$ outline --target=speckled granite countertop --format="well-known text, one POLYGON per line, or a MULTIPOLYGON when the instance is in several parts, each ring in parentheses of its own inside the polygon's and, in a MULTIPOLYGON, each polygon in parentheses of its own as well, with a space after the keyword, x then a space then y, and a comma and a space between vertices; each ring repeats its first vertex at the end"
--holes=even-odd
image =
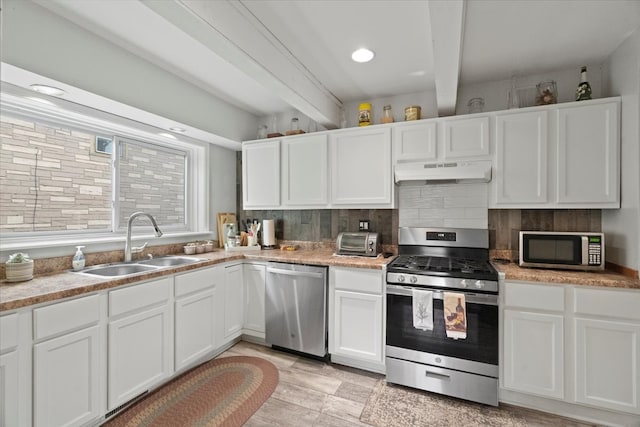
POLYGON ((504 273, 506 280, 511 280, 578 285, 617 288, 635 289, 640 290, 640 280, 629 277, 616 273, 606 271, 600 272, 583 272, 579 271, 524 268, 515 263, 503 263, 494 261, 493 264, 498 271, 504 273))
POLYGON ((165 268, 118 278, 99 277, 69 272, 34 277, 31 281, 12 284, 5 281, 0 282, 0 311, 6 311, 79 295, 86 293, 109 289, 139 281, 157 278, 235 260, 276 261, 291 263, 376 269, 381 269, 394 258, 384 258, 380 256, 375 258, 336 256, 333 249, 303 249, 295 251, 265 250, 254 252, 227 252, 223 250, 189 256, 201 258, 202 262, 170 268, 165 268))

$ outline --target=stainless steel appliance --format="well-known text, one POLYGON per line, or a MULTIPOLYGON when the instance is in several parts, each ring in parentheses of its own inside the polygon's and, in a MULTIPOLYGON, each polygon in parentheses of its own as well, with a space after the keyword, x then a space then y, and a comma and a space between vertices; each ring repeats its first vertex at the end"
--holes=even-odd
POLYGON ((381 253, 380 233, 362 232, 340 232, 336 240, 337 254, 342 255, 376 256, 381 253))
POLYGON ((386 337, 386 375, 389 382, 462 398, 496 406, 498 402, 499 342, 498 319, 498 274, 488 260, 488 231, 473 229, 417 228, 400 228, 398 238, 398 256, 387 268, 386 288, 387 292, 386 337), (466 304, 466 339, 448 339, 445 326, 443 297, 446 292, 463 293, 466 304), (412 304, 413 289, 433 291, 433 330, 425 330, 414 327, 412 304))
POLYGON ((579 270, 604 270, 605 264, 605 239, 603 233, 581 232, 555 232, 521 231, 519 235, 519 265, 525 267, 532 267, 579 270))
POLYGON ((265 303, 266 327, 266 342, 273 346, 309 354, 324 358, 327 354, 327 267, 269 262, 267 266, 266 296, 265 303))

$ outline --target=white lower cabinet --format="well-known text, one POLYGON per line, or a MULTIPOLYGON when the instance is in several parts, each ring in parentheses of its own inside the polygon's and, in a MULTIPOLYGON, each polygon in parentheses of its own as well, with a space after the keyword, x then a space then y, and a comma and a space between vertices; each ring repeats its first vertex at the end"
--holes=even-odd
POLYGON ((616 410, 640 414, 640 309, 640 291, 587 289, 574 288, 573 324, 575 359, 573 374, 575 385, 575 402, 616 410))
POLYGON ((356 367, 384 373, 384 356, 383 347, 384 343, 383 292, 383 275, 380 270, 357 269, 330 267, 329 274, 329 350, 332 361, 356 367))
POLYGON ((243 295, 244 291, 243 276, 243 264, 239 263, 225 267, 224 288, 224 341, 228 342, 240 336, 242 331, 244 318, 243 309, 243 295))
POLYGON ((108 336, 109 340, 108 363, 108 409, 110 410, 145 392, 173 374, 173 313, 171 300, 173 277, 156 280, 109 292, 109 317, 108 336))
POLYGON ((243 268, 244 290, 244 322, 243 333, 260 338, 265 338, 265 297, 266 275, 266 266, 263 264, 244 264, 243 268))
POLYGON ((23 311, 0 316, 0 426, 14 426, 31 425, 31 396, 32 392, 31 341, 32 336, 31 327, 31 310, 23 311))
POLYGON ((502 315, 503 347, 501 386, 503 390, 500 400, 506 403, 526 404, 531 400, 538 409, 606 424, 626 425, 640 414, 640 309, 640 290, 597 288, 577 285, 547 284, 508 281, 501 290, 504 300, 502 315))
POLYGON ((94 421, 103 415, 105 408, 105 357, 103 295, 93 295, 40 308, 34 310, 33 383, 33 425, 38 426, 80 426, 94 421))
POLYGON ((175 277, 175 370, 179 371, 193 365, 212 353, 216 348, 222 344, 223 335, 222 296, 223 289, 224 271, 222 267, 212 267, 182 274, 175 277))

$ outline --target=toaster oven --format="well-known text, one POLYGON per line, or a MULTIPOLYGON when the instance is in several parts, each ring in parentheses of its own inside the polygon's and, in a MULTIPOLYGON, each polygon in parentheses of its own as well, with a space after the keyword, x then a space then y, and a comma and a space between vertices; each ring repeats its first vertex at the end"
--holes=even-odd
POLYGON ((336 251, 338 255, 372 256, 373 257, 377 256, 381 251, 380 237, 379 233, 363 232, 343 232, 338 235, 336 243, 336 251))

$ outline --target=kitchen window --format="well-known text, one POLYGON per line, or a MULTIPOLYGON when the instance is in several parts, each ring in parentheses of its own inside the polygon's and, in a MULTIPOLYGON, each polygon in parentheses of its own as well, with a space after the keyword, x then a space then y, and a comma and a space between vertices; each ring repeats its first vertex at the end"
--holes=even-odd
MULTIPOLYGON (((139 132, 121 125, 59 111, 54 114, 42 111, 46 107, 21 105, 17 108, 3 97, 0 119, 2 138, 0 157, 0 228, 3 249, 18 243, 22 247, 55 245, 60 242, 121 238, 125 231, 128 217, 132 212, 143 211, 154 216, 165 234, 196 233, 206 231, 206 197, 201 197, 206 186, 207 172, 202 158, 206 158, 206 147, 177 140, 168 142, 150 132, 139 132)), ((135 225, 143 233, 149 228, 141 218, 135 225)), ((15 104, 23 104, 19 99, 15 104)))

